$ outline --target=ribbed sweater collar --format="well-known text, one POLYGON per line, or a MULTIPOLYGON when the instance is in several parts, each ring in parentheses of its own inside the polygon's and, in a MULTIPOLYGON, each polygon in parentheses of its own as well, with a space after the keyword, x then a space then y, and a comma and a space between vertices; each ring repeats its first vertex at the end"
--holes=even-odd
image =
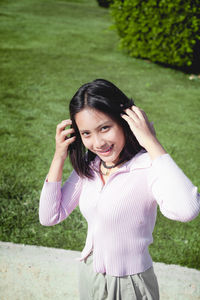
MULTIPOLYGON (((148 168, 149 167, 152 165, 152 162, 149 155, 145 150, 141 150, 140 152, 135 155, 132 159, 126 162, 120 167, 118 171, 128 172, 129 171, 136 169, 148 168)), ((99 171, 100 158, 97 156, 91 164, 91 168, 94 170, 99 171)))

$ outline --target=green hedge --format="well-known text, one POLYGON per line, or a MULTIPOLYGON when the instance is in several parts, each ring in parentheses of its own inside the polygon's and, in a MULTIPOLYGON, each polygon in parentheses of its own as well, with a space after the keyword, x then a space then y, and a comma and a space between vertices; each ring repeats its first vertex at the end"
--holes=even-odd
POLYGON ((97 1, 99 5, 99 6, 107 8, 111 5, 112 2, 113 4, 113 0, 97 0, 97 1))
POLYGON ((197 66, 197 63, 200 62, 200 9, 199 0, 194 1, 190 0, 148 0, 144 1, 138 0, 114 0, 114 2, 111 6, 111 13, 114 19, 115 25, 121 39, 121 47, 127 50, 132 57, 146 58, 152 61, 174 66, 179 67, 197 66))

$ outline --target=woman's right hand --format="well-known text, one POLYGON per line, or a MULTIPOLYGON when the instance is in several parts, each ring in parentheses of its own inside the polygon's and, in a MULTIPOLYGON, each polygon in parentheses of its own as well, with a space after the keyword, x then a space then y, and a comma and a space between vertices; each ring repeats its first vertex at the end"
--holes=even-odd
POLYGON ((73 122, 69 119, 63 121, 57 125, 56 132, 55 141, 56 139, 56 148, 54 158, 56 158, 60 159, 64 161, 66 159, 68 152, 68 148, 70 144, 74 142, 76 137, 75 136, 71 137, 70 138, 70 134, 74 133, 74 129, 72 128, 70 128, 66 129, 66 127, 71 125, 72 123, 73 122))

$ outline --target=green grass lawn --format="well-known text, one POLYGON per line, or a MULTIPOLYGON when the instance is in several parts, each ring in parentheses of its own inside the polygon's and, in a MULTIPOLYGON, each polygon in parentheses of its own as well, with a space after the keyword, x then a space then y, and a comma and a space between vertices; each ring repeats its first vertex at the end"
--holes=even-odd
MULTIPOLYGON (((69 218, 62 223, 53 227, 44 227, 39 224, 38 217, 38 205, 40 192, 54 152, 54 140, 56 124, 62 120, 68 118, 68 102, 80 85, 96 78, 104 78, 113 82, 123 90, 129 96, 134 98, 137 105, 146 111, 150 120, 154 121, 158 137, 166 149, 195 184, 200 187, 199 177, 200 155, 200 124, 199 120, 200 102, 200 80, 189 80, 189 75, 153 64, 146 61, 131 58, 118 50, 118 38, 116 32, 109 29, 112 23, 108 10, 98 7, 96 0, 69 1, 21 0, 17 1, 4 0, 0 1, 0 63, 1 67, 0 80, 1 121, 0 134, 1 142, 0 179, 1 215, 0 240, 5 241, 79 250, 83 249, 87 227, 77 208, 69 218)), ((149 248, 154 261, 177 264, 200 269, 200 236, 199 232, 200 224, 200 216, 188 223, 175 222, 167 219, 159 213, 154 233, 154 244, 149 248)), ((72 169, 69 162, 65 162, 64 179, 66 179, 72 169)))

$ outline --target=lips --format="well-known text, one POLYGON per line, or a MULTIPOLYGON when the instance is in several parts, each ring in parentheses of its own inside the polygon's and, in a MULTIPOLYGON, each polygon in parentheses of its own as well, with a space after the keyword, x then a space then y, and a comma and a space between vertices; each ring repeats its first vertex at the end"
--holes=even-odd
POLYGON ((108 153, 112 150, 114 145, 112 145, 107 148, 103 150, 97 150, 96 152, 100 153, 101 154, 107 154, 108 153))

